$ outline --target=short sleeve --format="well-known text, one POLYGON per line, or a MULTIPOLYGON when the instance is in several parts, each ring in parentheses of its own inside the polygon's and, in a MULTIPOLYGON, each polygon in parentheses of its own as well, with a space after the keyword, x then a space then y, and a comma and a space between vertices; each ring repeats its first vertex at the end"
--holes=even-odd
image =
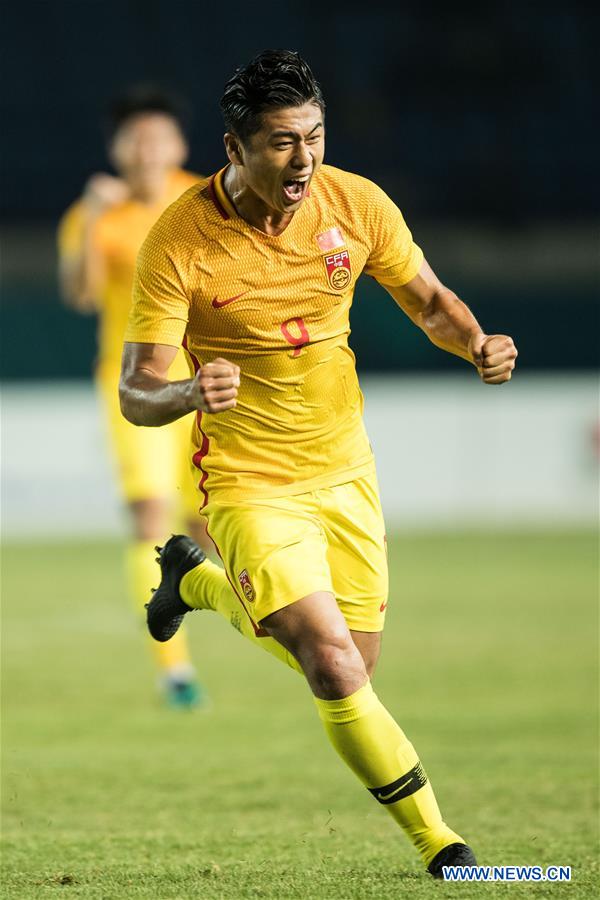
POLYGON ((371 250, 364 271, 383 285, 393 287, 404 285, 417 275, 423 262, 423 254, 420 248, 414 243, 411 232, 405 222, 401 212, 393 202, 379 187, 369 182, 371 193, 368 212, 368 237, 371 243, 371 250))
POLYGON ((151 231, 143 245, 138 256, 133 287, 132 305, 124 340, 128 342, 157 343, 180 347, 184 337, 189 315, 189 301, 174 257, 164 239, 164 231, 155 227, 151 231))

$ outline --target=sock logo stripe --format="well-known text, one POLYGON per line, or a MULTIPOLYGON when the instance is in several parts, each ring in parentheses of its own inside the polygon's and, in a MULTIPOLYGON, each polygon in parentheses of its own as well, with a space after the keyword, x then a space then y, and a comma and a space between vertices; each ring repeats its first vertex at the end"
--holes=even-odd
POLYGON ((378 802, 384 805, 394 803, 407 797, 414 793, 426 784, 428 780, 426 774, 420 761, 412 769, 390 784, 381 787, 368 789, 378 802))

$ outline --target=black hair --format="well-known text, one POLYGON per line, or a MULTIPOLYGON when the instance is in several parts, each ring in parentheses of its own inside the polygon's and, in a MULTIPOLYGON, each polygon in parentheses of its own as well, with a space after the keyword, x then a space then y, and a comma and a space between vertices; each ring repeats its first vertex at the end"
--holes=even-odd
POLYGON ((243 142, 261 129, 262 115, 266 110, 300 106, 308 102, 315 102, 324 114, 325 106, 321 88, 308 65, 297 52, 279 49, 262 51, 245 66, 238 68, 226 84, 220 105, 227 131, 235 134, 243 142))
POLYGON ((106 137, 109 142, 122 125, 133 116, 146 113, 160 113, 170 116, 176 121, 185 136, 189 130, 190 113, 186 102, 179 96, 154 84, 144 83, 134 85, 128 88, 121 94, 113 99, 108 108, 104 124, 106 137))

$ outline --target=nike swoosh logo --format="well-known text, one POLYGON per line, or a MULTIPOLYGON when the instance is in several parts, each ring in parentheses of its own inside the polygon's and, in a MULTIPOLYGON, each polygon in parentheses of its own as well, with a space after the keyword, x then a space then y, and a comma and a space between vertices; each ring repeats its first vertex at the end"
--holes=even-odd
POLYGON ((386 608, 388 604, 387 605, 387 601, 380 605, 380 612, 383 612, 386 608))
POLYGON ((212 306, 217 309, 224 307, 240 298, 245 295, 249 291, 245 291, 233 297, 220 301, 215 296, 212 301, 212 306))
POLYGON ((386 801, 397 794, 405 788, 412 780, 412 776, 408 780, 399 787, 390 793, 386 795, 380 793, 376 795, 376 799, 386 801))

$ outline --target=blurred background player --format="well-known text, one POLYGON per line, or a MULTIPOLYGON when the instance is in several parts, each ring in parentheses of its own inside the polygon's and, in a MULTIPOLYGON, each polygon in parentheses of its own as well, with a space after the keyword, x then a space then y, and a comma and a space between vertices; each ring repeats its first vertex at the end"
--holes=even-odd
MULTIPOLYGON (((80 313, 99 313, 98 356, 95 369, 96 381, 102 401, 123 499, 131 512, 132 534, 127 549, 127 568, 131 595, 140 616, 156 579, 151 550, 155 544, 162 543, 178 522, 184 521, 188 530, 207 549, 207 540, 197 513, 198 504, 188 457, 191 416, 177 421, 166 428, 135 428, 124 419, 119 408, 118 386, 123 338, 131 301, 131 292, 137 253, 147 233, 164 209, 200 178, 181 168, 188 154, 181 101, 154 86, 142 85, 129 89, 111 105, 108 120, 108 154, 117 176, 98 172, 89 179, 80 198, 63 214, 58 235, 60 288, 64 301, 80 313)), ((161 674, 161 685, 171 705, 187 707, 199 704, 204 696, 191 661, 186 636, 178 634, 163 646, 151 642, 161 674)), ((169 373, 174 380, 190 377, 183 350, 179 352, 169 373)))

